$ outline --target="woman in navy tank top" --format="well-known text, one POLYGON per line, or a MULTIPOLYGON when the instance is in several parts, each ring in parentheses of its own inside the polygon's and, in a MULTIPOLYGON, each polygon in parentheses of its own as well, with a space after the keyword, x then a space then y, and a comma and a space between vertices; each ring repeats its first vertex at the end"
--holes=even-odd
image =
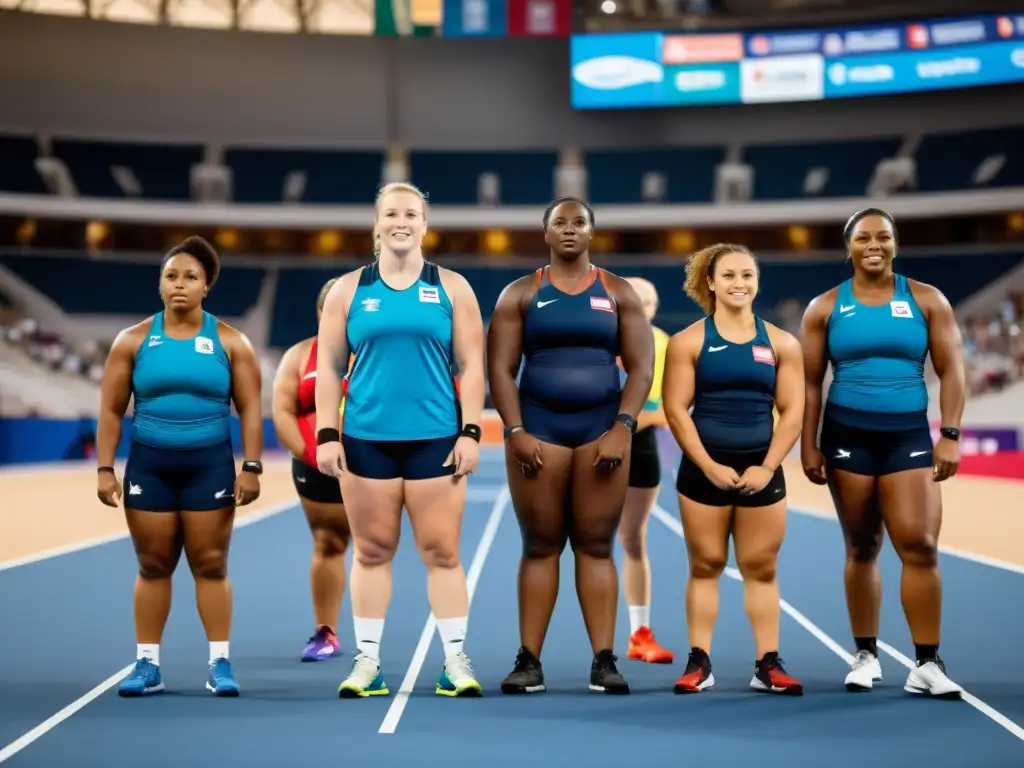
POLYGON ((589 206, 573 197, 553 201, 541 219, 551 255, 551 264, 508 285, 499 298, 488 329, 487 354, 491 394, 506 430, 506 470, 523 542, 519 573, 520 646, 514 669, 501 684, 503 693, 525 693, 545 690, 540 654, 558 592, 560 555, 570 541, 575 555, 577 592, 593 650, 589 689, 609 693, 629 693, 628 685, 616 668, 613 650, 619 582, 612 554, 629 478, 631 439, 653 383, 654 351, 652 331, 639 296, 626 280, 591 265, 588 252, 595 218, 589 206), (620 356, 626 375, 622 385, 617 360, 620 356))
POLYGON ((240 690, 228 658, 233 602, 227 561, 236 509, 259 498, 262 447, 261 382, 259 363, 246 335, 206 312, 203 303, 220 274, 219 255, 204 238, 192 236, 168 251, 161 264, 159 286, 164 311, 120 332, 113 343, 104 370, 97 434, 98 496, 105 505, 116 507, 123 497, 126 519, 139 564, 134 596, 137 657, 133 670, 119 685, 120 696, 135 697, 164 691, 159 648, 171 606, 172 578, 184 551, 196 585, 196 603, 210 645, 206 689, 217 696, 236 697, 240 690), (124 474, 124 496, 113 466, 128 404, 134 398, 131 444, 124 474), (243 459, 237 474, 229 420, 231 402, 239 414, 243 459))
POLYGON ((802 468, 812 483, 829 486, 846 539, 845 588, 856 653, 845 683, 849 691, 869 691, 882 677, 877 641, 881 600, 881 579, 877 560, 886 530, 902 563, 901 600, 915 646, 916 662, 903 687, 912 694, 958 699, 962 688, 949 679, 938 653, 942 603, 937 543, 941 526, 941 496, 938 484, 956 473, 960 460, 958 442, 966 388, 961 334, 952 307, 938 289, 893 273, 898 231, 891 215, 871 207, 853 214, 843 232, 854 276, 811 301, 803 318, 802 341, 806 365, 806 410, 801 442, 802 468), (924 375, 925 358, 929 355, 940 383, 941 436, 933 446, 927 413, 928 395, 924 375), (829 363, 834 374, 822 415, 823 381, 829 363))
POLYGON ((750 687, 759 692, 802 695, 802 685, 785 671, 779 657, 780 606, 775 566, 786 528, 787 504, 782 462, 799 437, 803 411, 802 358, 797 339, 753 314, 752 304, 758 290, 758 267, 752 252, 740 245, 718 244, 693 254, 687 265, 686 292, 708 315, 674 336, 668 346, 663 389, 664 408, 670 428, 683 453, 676 484, 689 559, 686 606, 691 651, 684 671, 675 684, 675 693, 697 693, 714 685, 710 655, 712 634, 717 617, 719 580, 728 558, 728 544, 731 531, 739 570, 744 578, 745 603, 753 631, 756 656, 750 687), (778 413, 778 425, 773 424, 773 407, 778 413))
MULTIPOLYGON (((310 570, 315 628, 301 655, 303 661, 314 662, 338 656, 341 652, 337 631, 339 612, 346 581, 346 552, 351 535, 338 479, 320 472, 316 460, 316 421, 315 390, 317 378, 317 336, 300 340, 287 350, 280 361, 273 387, 272 416, 277 439, 292 455, 292 479, 313 536, 314 545, 310 570)), ((319 322, 327 295, 337 278, 328 281, 319 292, 316 304, 316 315, 319 322)))

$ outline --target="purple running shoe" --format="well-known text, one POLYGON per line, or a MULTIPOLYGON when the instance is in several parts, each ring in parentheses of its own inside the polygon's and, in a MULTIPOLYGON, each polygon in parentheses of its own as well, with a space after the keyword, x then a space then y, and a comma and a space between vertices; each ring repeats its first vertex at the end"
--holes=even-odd
POLYGON ((335 633, 330 627, 320 626, 309 640, 302 653, 302 662, 312 662, 329 659, 341 655, 340 643, 335 633))

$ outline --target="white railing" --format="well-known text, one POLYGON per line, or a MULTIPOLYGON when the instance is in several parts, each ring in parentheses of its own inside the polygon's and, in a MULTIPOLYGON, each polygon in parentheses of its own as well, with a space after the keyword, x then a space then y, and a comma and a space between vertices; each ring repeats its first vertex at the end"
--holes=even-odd
MULTIPOLYGON (((883 208, 899 219, 973 215, 1024 210, 1024 187, 989 190, 904 194, 890 196, 720 204, 662 205, 658 204, 597 206, 597 223, 600 228, 631 229, 707 226, 748 226, 790 224, 796 222, 808 224, 844 221, 854 211, 871 206, 883 208)), ((0 194, 0 215, 56 219, 93 220, 128 223, 290 229, 367 228, 374 217, 372 205, 359 206, 345 205, 221 204, 73 198, 34 195, 0 194)), ((437 228, 478 229, 495 228, 518 229, 540 229, 542 206, 460 206, 438 205, 430 209, 431 225, 437 228)))

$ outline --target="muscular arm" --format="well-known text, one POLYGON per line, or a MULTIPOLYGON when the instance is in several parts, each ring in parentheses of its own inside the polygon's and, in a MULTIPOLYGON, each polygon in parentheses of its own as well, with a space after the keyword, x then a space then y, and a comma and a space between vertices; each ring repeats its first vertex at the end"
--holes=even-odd
POLYGON ((272 419, 278 440, 293 456, 300 457, 305 453, 305 443, 298 422, 298 405, 299 369, 302 357, 299 353, 308 347, 305 343, 293 345, 283 356, 276 373, 273 386, 272 401, 272 419))
POLYGON ((834 303, 834 296, 830 292, 815 298, 808 306, 802 319, 800 343, 802 353, 804 386, 804 408, 802 422, 801 445, 809 447, 817 447, 817 436, 822 405, 823 383, 827 365, 827 353, 826 349, 828 316, 834 303))
POLYGON ((459 386, 463 423, 480 425, 485 400, 484 349, 484 335, 482 315, 477 298, 469 283, 460 275, 446 270, 443 274, 446 290, 453 299, 453 341, 454 353, 459 369, 459 386))
POLYGON ((114 340, 106 361, 101 386, 100 405, 97 425, 96 446, 96 454, 98 466, 113 466, 122 434, 123 418, 131 398, 131 384, 136 351, 141 341, 141 335, 136 327, 121 331, 114 340))
POLYGON ((775 426, 771 443, 762 464, 775 471, 792 449, 800 435, 804 424, 805 395, 803 361, 801 348, 794 336, 776 329, 772 342, 777 356, 776 367, 775 406, 778 413, 778 421, 775 426))
POLYGON ((695 367, 697 351, 703 342, 703 323, 688 328, 672 337, 667 348, 663 392, 664 409, 669 428, 686 457, 704 472, 714 463, 703 446, 689 411, 693 403, 695 392, 695 367))
POLYGON ((506 429, 522 425, 519 394, 515 379, 521 365, 523 322, 521 305, 531 277, 526 277, 512 283, 505 288, 498 299, 487 332, 487 368, 492 399, 506 429))
POLYGON ((941 426, 959 428, 965 404, 966 383, 962 336, 952 308, 945 296, 935 288, 918 284, 914 291, 921 293, 928 313, 929 352, 940 383, 940 394, 939 401, 941 426))
POLYGON ((653 383, 654 373, 654 349, 653 334, 642 303, 634 288, 625 280, 617 277, 613 283, 618 309, 621 365, 627 374, 621 397, 620 413, 626 413, 636 418, 647 401, 653 383))
POLYGON ((226 338, 231 362, 231 394, 240 422, 243 459, 252 461, 261 460, 263 447, 263 429, 261 403, 262 385, 260 366, 255 352, 248 338, 238 330, 222 325, 222 332, 226 338))
POLYGON ((359 271, 346 275, 335 284, 328 293, 321 315, 318 334, 317 381, 315 389, 316 421, 317 432, 323 429, 340 429, 341 384, 341 371, 348 369, 349 353, 347 338, 347 310, 358 279, 359 271))

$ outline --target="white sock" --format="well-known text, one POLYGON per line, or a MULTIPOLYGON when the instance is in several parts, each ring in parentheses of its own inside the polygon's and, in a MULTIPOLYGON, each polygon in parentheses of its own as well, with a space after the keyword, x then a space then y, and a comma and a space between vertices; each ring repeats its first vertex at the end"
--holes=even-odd
POLYGON ((354 617, 354 627, 358 651, 370 658, 380 661, 380 646, 385 620, 354 617))
POLYGON ((628 610, 630 622, 630 630, 631 634, 635 633, 640 627, 650 627, 650 606, 629 606, 628 610))
POLYGON ((160 663, 160 644, 137 644, 137 660, 142 659, 146 659, 158 667, 160 663))
POLYGON ((224 641, 222 642, 209 642, 210 663, 212 663, 218 659, 229 659, 229 641, 224 641))
POLYGON ((457 617, 437 620, 438 631, 443 645, 445 658, 447 659, 462 651, 468 626, 468 617, 457 617))

